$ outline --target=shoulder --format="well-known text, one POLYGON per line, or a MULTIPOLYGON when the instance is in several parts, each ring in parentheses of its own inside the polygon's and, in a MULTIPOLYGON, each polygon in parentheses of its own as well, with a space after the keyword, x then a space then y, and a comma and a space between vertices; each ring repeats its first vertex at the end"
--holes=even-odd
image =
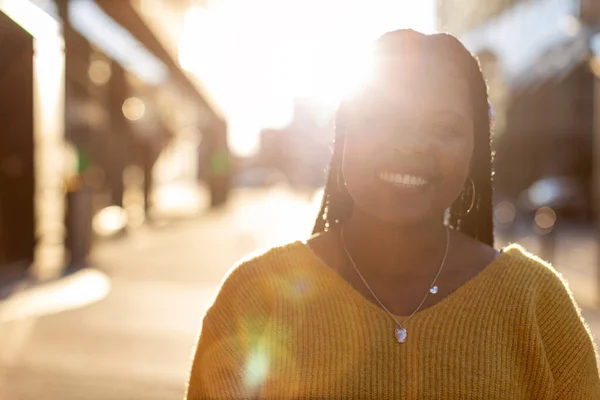
POLYGON ((302 242, 298 241, 284 245, 254 252, 247 255, 233 265, 223 278, 214 300, 209 310, 225 309, 229 311, 242 309, 253 306, 255 308, 266 307, 265 302, 273 298, 274 292, 284 281, 285 276, 298 269, 298 265, 302 264, 306 256, 305 246, 302 242))
POLYGON ((597 365, 597 349, 590 330, 582 316, 581 310, 574 298, 567 282, 555 268, 518 246, 514 245, 505 249, 508 268, 513 270, 515 275, 529 282, 535 319, 539 336, 543 344, 545 358, 549 364, 556 386, 556 398, 596 398, 600 389, 597 365))
POLYGON ((294 242, 286 245, 272 248, 265 251, 258 251, 248 255, 235 264, 224 277, 214 299, 207 308, 203 320, 203 330, 212 332, 214 334, 223 334, 235 332, 241 327, 245 330, 261 329, 271 313, 276 303, 278 295, 287 282, 285 278, 294 268, 304 255, 304 244, 300 242, 294 242))
POLYGON ((305 243, 298 241, 267 249, 258 250, 245 256, 233 265, 233 267, 228 271, 223 280, 221 286, 225 286, 229 284, 246 284, 250 281, 268 279, 272 277, 286 272, 294 268, 305 259, 306 255, 305 243))
POLYGON ((544 261, 517 245, 510 245, 503 252, 506 273, 506 280, 518 282, 521 289, 529 291, 537 320, 542 331, 551 332, 557 332, 557 326, 563 328, 562 334, 570 335, 573 339, 579 335, 579 339, 588 340, 589 331, 583 320, 581 311, 566 280, 551 264, 544 261))
POLYGON ((504 248, 496 260, 502 267, 501 273, 510 281, 516 281, 526 285, 529 289, 534 290, 539 293, 550 293, 559 292, 568 293, 569 289, 566 281, 558 271, 549 263, 545 261, 516 244, 513 244, 504 248))
POLYGON ((570 318, 578 321, 581 315, 581 311, 575 300, 567 282, 561 274, 549 263, 529 252, 517 244, 513 244, 503 249, 495 262, 496 267, 491 275, 494 286, 503 288, 503 293, 513 293, 509 296, 515 299, 520 299, 528 304, 538 317, 538 323, 543 324, 547 322, 552 323, 551 318, 570 318))

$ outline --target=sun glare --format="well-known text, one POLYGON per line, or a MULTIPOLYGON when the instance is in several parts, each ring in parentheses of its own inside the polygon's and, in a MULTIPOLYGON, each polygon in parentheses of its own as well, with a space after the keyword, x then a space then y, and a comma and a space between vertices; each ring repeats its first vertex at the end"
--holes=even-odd
POLYGON ((365 83, 371 77, 372 69, 372 60, 371 46, 367 43, 359 45, 348 48, 332 45, 321 45, 321 48, 309 49, 296 45, 276 53, 273 58, 272 67, 280 72, 271 75, 271 84, 275 89, 283 94, 287 94, 290 98, 297 97, 312 99, 316 103, 328 107, 334 107, 344 95, 351 93, 365 83))
POLYGON ((360 87, 371 75, 372 59, 369 45, 378 36, 387 31, 400 28, 411 28, 422 31, 431 31, 434 25, 434 0, 378 0, 349 2, 340 0, 218 0, 205 7, 194 7, 188 11, 179 49, 180 64, 199 78, 228 116, 230 143, 234 152, 244 155, 255 151, 259 129, 281 127, 290 122, 294 98, 309 98, 331 110, 343 95, 360 87))

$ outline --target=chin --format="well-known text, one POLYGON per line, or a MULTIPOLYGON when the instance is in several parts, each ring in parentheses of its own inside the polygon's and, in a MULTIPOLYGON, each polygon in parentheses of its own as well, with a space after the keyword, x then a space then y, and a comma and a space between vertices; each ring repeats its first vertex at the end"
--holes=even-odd
POLYGON ((429 185, 423 188, 399 188, 389 185, 376 185, 366 186, 359 187, 348 186, 355 207, 361 215, 378 223, 382 223, 391 227, 403 227, 423 225, 442 218, 444 211, 442 205, 445 199, 444 193, 440 191, 438 185, 429 185))
POLYGON ((413 210, 409 212, 402 210, 386 210, 381 208, 376 210, 372 210, 369 214, 381 223, 385 225, 389 225, 390 227, 401 228, 423 225, 437 218, 437 214, 433 216, 433 213, 422 210, 413 210))

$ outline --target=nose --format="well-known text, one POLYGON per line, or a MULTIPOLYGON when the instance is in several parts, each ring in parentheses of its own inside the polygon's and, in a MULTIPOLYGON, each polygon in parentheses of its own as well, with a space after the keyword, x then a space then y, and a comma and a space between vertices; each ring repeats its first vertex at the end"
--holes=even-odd
POLYGON ((412 131, 409 133, 399 135, 394 141, 392 145, 392 150, 396 153, 404 155, 410 155, 426 153, 430 147, 430 139, 426 136, 428 135, 420 134, 417 132, 412 131))

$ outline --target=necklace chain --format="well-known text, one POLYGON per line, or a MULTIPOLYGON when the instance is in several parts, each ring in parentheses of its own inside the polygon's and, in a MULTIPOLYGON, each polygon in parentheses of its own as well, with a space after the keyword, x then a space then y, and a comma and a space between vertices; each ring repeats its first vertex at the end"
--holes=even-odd
POLYGON ((391 312, 388 309, 379 299, 365 279, 356 265, 347 248, 345 240, 343 227, 342 226, 340 233, 342 245, 347 257, 357 274, 374 298, 385 311, 396 323, 400 328, 405 329, 405 325, 421 308, 427 299, 439 276, 444 266, 448 254, 449 246, 449 231, 446 226, 446 241, 445 252, 439 268, 433 280, 421 302, 417 307, 403 322, 399 322, 395 315, 391 312))

